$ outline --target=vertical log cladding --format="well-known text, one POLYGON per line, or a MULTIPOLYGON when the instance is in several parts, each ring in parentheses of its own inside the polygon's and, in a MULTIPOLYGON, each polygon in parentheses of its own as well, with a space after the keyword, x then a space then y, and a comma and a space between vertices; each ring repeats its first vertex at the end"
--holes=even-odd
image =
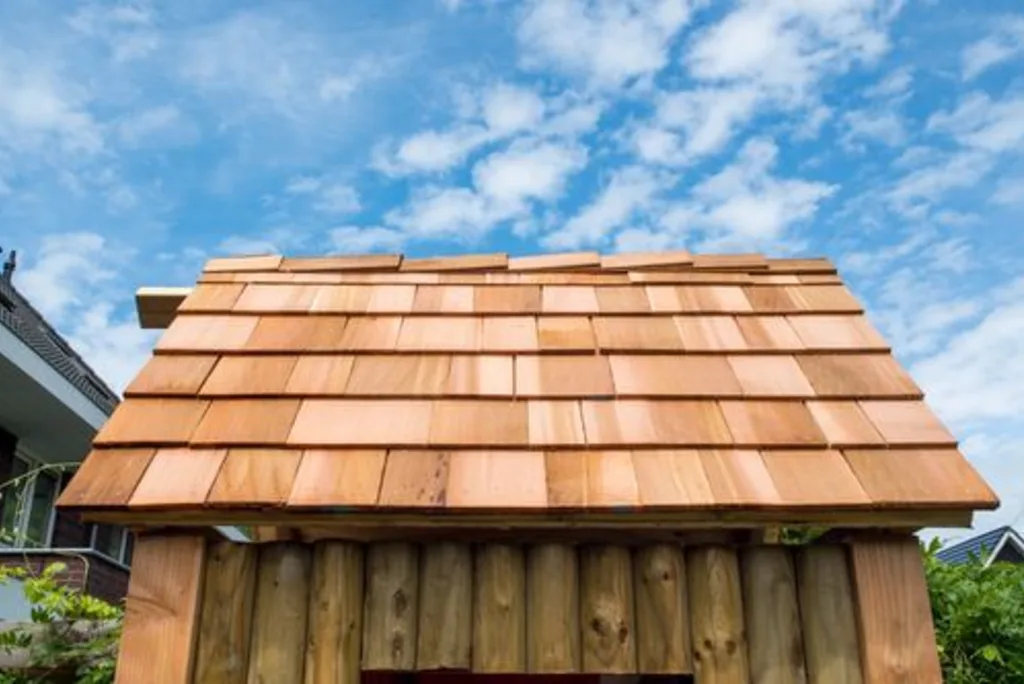
POLYGON ((525 637, 526 633, 526 591, 524 553, 521 547, 501 544, 487 544, 476 548, 473 607, 473 629, 472 662, 474 672, 495 673, 523 673, 526 669, 525 637))
POLYGON ((542 544, 528 548, 527 554, 527 671, 531 673, 558 674, 581 672, 578 567, 577 555, 574 546, 561 544, 542 544))
POLYGON ((195 677, 195 681, 205 684, 245 684, 247 676, 257 569, 257 546, 230 542, 210 544, 207 556, 195 677))
POLYGON ((845 547, 837 545, 805 546, 796 551, 796 560, 801 616, 805 646, 808 680, 810 684, 862 684, 863 680, 860 663, 854 603, 845 547))
POLYGON ((469 669, 471 650, 472 588, 472 555, 469 545, 447 542, 426 545, 421 560, 420 582, 421 588, 416 663, 417 669, 469 669))
POLYGON ((696 680, 703 684, 747 684, 750 680, 743 612, 739 565, 736 550, 715 546, 688 549, 687 556, 687 574, 692 638, 694 646, 694 668, 696 680))
POLYGON ((394 542, 373 544, 367 549, 362 664, 364 670, 382 670, 409 671, 415 669, 420 588, 419 581, 419 550, 414 544, 394 542))
POLYGON ((180 536, 141 535, 136 543, 134 559, 134 571, 131 577, 127 597, 122 640, 116 670, 116 683, 121 684, 135 684, 140 681, 156 684, 187 684, 191 682, 205 551, 205 541, 202 537, 180 536))
POLYGON ((311 547, 296 543, 274 543, 260 547, 248 684, 269 684, 277 682, 303 682, 308 613, 311 560, 311 547))
POLYGON ((363 610, 363 548, 358 544, 331 541, 318 543, 315 547, 312 590, 310 594, 309 637, 306 656, 306 684, 359 684, 363 610))
POLYGON ((637 549, 634 554, 634 579, 636 598, 636 619, 638 671, 647 674, 676 674, 692 672, 691 649, 684 554, 680 546, 664 544, 637 549))
POLYGON ((634 617, 633 575, 629 548, 613 546, 588 546, 580 549, 580 602, 582 638, 582 665, 585 672, 603 674, 636 673, 636 639, 634 617))
POLYGON ((748 635, 748 647, 752 684, 807 684, 794 568, 790 549, 776 545, 755 547, 743 551, 742 558, 742 579, 745 622, 748 635))

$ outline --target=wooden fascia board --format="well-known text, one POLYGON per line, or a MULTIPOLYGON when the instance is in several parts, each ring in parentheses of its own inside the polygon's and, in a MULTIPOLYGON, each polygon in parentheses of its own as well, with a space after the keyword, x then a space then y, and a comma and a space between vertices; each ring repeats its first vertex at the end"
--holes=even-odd
POLYGON ((188 287, 141 287, 136 292, 136 306, 140 327, 144 329, 164 329, 168 327, 175 316, 177 309, 192 290, 188 287))

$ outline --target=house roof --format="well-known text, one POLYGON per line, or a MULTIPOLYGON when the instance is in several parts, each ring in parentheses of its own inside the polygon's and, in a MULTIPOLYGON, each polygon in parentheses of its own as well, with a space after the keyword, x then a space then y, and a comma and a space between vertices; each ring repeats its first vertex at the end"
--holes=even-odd
POLYGON ((942 549, 935 554, 938 559, 951 564, 960 564, 968 562, 972 556, 979 558, 986 555, 993 556, 1006 543, 1013 543, 1020 553, 1024 556, 1024 542, 1011 526, 1002 526, 989 531, 966 539, 942 549))
POLYGON ((189 515, 206 523, 345 511, 382 514, 598 516, 621 521, 624 509, 641 516, 743 523, 770 518, 878 524, 965 522, 972 510, 997 506, 995 495, 958 451, 955 438, 924 403, 921 391, 897 361, 828 260, 669 253, 602 256, 591 253, 513 258, 491 254, 427 259, 379 256, 298 259, 270 256, 211 260, 157 344, 154 356, 126 390, 126 399, 97 437, 93 451, 60 500, 62 506, 147 521, 189 515))
POLYGON ((0 278, 0 324, 32 350, 106 415, 110 415, 118 403, 117 395, 72 348, 70 344, 62 337, 16 288, 11 277, 14 270, 13 261, 9 261, 4 276, 0 278))

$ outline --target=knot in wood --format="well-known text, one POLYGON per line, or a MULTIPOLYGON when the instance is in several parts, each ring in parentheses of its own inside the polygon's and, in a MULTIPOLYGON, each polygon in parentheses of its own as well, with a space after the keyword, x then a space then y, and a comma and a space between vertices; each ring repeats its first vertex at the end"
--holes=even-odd
POLYGON ((399 588, 392 594, 392 603, 395 616, 400 617, 407 611, 409 602, 407 595, 403 589, 399 588))

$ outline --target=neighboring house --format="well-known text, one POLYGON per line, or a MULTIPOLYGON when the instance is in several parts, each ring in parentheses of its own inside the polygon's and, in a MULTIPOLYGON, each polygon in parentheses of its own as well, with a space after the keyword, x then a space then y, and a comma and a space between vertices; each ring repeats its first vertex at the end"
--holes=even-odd
MULTIPOLYGON (((14 286, 15 254, 12 250, 4 263, 0 283, 0 565, 27 565, 35 571, 56 560, 68 565, 66 581, 76 588, 109 601, 118 602, 125 596, 134 540, 124 527, 82 524, 77 515, 54 511, 54 502, 71 476, 73 467, 87 455, 93 437, 119 403, 118 395, 98 376, 14 286)), ((28 609, 16 584, 0 587, 0 620, 26 618, 28 609)))
POLYGON ((1007 562, 1017 564, 1024 564, 1024 538, 1010 526, 1003 526, 961 541, 938 551, 936 557, 945 562, 956 565, 969 562, 972 556, 982 558, 986 567, 994 562, 1007 562))

